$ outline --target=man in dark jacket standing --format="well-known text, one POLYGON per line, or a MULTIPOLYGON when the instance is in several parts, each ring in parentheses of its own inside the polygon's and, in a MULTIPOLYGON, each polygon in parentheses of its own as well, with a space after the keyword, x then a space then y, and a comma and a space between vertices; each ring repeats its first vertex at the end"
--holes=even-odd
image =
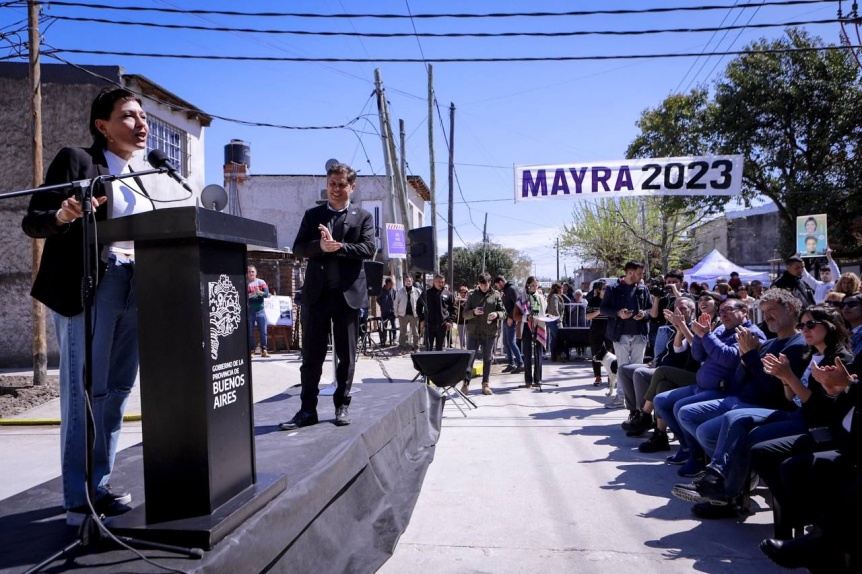
POLYGON ((356 185, 356 172, 349 166, 338 162, 327 169, 327 202, 305 212, 293 246, 293 253, 308 260, 303 292, 301 316, 302 324, 301 408, 291 420, 280 425, 284 431, 317 424, 318 386, 327 352, 329 336, 333 332, 333 348, 338 360, 335 375, 337 386, 333 397, 335 408, 335 425, 349 425, 348 408, 351 400, 350 393, 355 365, 360 309, 368 305, 367 288, 363 261, 374 257, 373 218, 370 213, 352 204, 350 199, 356 185))
MULTIPOLYGON (((644 264, 636 261, 628 261, 624 267, 625 275, 618 283, 607 288, 600 307, 601 313, 612 319, 605 337, 614 342, 614 353, 617 357, 618 368, 631 363, 643 363, 648 340, 649 328, 648 314, 652 305, 652 299, 646 287, 641 283, 644 273, 644 264)), ((618 401, 622 407, 623 400, 618 388, 618 401)))
POLYGON ((801 303, 803 309, 814 304, 814 291, 802 280, 804 267, 804 261, 799 257, 794 255, 785 260, 786 271, 770 286, 790 291, 801 303))
POLYGON ((435 274, 432 286, 425 291, 419 298, 417 306, 420 324, 420 328, 426 335, 427 350, 442 351, 444 343, 447 337, 447 333, 451 330, 454 317, 454 299, 450 291, 445 288, 445 278, 440 274, 435 274))
POLYGON ((518 291, 513 282, 509 281, 502 275, 498 275, 494 280, 494 284, 496 288, 501 294, 502 301, 506 312, 506 319, 503 324, 503 337, 504 349, 507 360, 507 365, 502 372, 510 372, 514 374, 523 372, 524 366, 522 353, 516 340, 516 335, 517 325, 513 319, 513 310, 518 298, 518 291))
MULTIPOLYGON (((464 312, 467 329, 467 348, 478 353, 481 346, 483 363, 482 382, 482 394, 487 395, 493 394, 489 385, 489 379, 491 368, 491 360, 500 320, 506 318, 506 311, 501 297, 495 290, 490 288, 490 275, 486 273, 481 273, 478 279, 478 288, 468 295, 464 312)), ((460 391, 466 393, 468 389, 468 383, 464 382, 460 391)))

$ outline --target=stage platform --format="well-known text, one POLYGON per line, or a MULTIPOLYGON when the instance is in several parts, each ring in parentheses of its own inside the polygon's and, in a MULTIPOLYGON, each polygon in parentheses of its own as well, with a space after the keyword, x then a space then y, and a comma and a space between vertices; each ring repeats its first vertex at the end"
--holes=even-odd
MULTIPOLYGON (((388 559, 410 519, 439 436, 443 405, 438 392, 421 383, 365 383, 349 409, 353 424, 345 427, 334 427, 334 410, 330 396, 320 396, 320 424, 295 431, 280 431, 277 423, 290 419, 299 407, 299 387, 254 404, 256 465, 258 476, 285 475, 288 488, 198 559, 182 558, 164 551, 142 550, 143 555, 169 568, 184 572, 374 572, 388 559)), ((66 526, 60 477, 0 501, 0 572, 24 572, 76 540, 77 528, 66 526)), ((74 551, 70 557, 49 564, 42 572, 82 570, 88 572, 155 572, 160 570, 126 550, 103 546, 74 551)), ((142 446, 138 445, 119 452, 112 482, 133 494, 133 507, 144 502, 142 446)))

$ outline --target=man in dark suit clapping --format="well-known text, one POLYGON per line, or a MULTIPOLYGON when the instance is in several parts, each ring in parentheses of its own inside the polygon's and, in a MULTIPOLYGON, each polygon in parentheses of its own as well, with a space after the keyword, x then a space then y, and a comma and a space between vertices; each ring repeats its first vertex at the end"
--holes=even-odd
POLYGON ((350 198, 355 188, 356 172, 346 164, 336 163, 327 169, 327 203, 306 211, 293 246, 294 255, 308 259, 302 295, 302 325, 301 408, 291 420, 280 425, 284 431, 317 424, 318 387, 331 329, 337 362, 336 375, 336 390, 333 396, 336 416, 335 425, 342 426, 350 424, 348 413, 359 331, 359 310, 367 305, 367 289, 363 261, 374 256, 375 250, 372 214, 350 203, 350 198))

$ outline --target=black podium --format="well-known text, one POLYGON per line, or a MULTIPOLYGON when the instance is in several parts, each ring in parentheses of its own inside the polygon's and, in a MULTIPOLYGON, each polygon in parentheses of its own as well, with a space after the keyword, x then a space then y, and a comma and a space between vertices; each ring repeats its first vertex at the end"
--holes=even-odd
POLYGON ((103 244, 130 239, 135 241, 135 270, 140 362, 145 502, 127 514, 112 520, 112 531, 140 538, 204 548, 210 547, 287 487, 284 476, 257 476, 255 468, 252 381, 248 343, 246 245, 277 247, 275 226, 197 207, 182 207, 158 210, 98 223, 98 242, 103 244))

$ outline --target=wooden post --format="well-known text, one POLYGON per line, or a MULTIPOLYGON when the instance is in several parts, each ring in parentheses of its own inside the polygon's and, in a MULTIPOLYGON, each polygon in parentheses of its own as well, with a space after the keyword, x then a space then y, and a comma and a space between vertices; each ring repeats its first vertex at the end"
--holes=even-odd
MULTIPOLYGON (((30 77, 31 144, 32 158, 32 187, 41 186, 43 177, 42 142, 40 55, 39 4, 36 0, 29 0, 28 6, 29 73, 30 77)), ((47 352, 45 306, 40 302, 32 298, 33 343, 32 347, 33 365, 33 385, 47 385, 47 352)), ((44 239, 32 239, 32 276, 34 280, 39 269, 44 243, 44 239)))

